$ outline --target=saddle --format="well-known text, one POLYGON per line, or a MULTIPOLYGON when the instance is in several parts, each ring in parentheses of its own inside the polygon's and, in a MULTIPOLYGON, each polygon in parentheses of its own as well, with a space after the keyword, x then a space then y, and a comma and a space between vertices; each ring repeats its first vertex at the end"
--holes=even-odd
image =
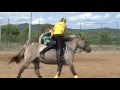
MULTIPOLYGON (((51 49, 57 50, 57 45, 55 41, 51 40, 51 42, 48 42, 51 44, 45 44, 43 40, 40 42, 48 47, 49 47, 50 45, 54 47, 51 49)), ((64 41, 63 48, 64 54, 66 50, 67 49, 66 44, 64 41)))

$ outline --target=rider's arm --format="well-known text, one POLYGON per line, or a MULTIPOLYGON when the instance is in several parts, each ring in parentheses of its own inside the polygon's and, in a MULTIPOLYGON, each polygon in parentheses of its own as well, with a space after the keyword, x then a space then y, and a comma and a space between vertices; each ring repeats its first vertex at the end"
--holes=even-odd
POLYGON ((53 35, 53 30, 49 30, 49 31, 51 34, 51 39, 53 35))

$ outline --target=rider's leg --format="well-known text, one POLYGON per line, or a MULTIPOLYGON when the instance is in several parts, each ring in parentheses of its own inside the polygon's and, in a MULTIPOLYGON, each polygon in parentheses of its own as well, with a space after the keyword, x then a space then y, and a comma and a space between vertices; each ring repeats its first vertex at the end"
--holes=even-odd
POLYGON ((49 43, 48 47, 44 48, 40 53, 40 56, 43 57, 44 57, 44 53, 53 48, 53 45, 50 45, 49 43))
POLYGON ((61 35, 58 39, 58 62, 60 62, 64 59, 63 56, 64 56, 63 53, 63 39, 61 35))
POLYGON ((55 39, 57 46, 57 53, 58 65, 62 59, 63 61, 63 36, 61 35, 54 35, 53 38, 54 41, 55 39))

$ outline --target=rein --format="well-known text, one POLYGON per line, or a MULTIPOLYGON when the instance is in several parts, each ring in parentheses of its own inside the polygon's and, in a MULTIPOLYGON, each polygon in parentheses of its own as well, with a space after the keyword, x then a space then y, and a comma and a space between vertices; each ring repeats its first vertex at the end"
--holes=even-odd
MULTIPOLYGON (((68 48, 74 53, 78 53, 82 52, 82 51, 80 48, 78 52, 75 52, 76 50, 75 51, 71 49, 67 44, 66 47, 67 48, 68 48)), ((66 48, 65 53, 67 50, 66 48)), ((79 39, 78 43, 80 41, 79 39)))
MULTIPOLYGON (((80 50, 76 52, 73 50, 68 46, 65 47, 69 48, 73 53, 79 53, 83 51, 80 49, 78 49, 80 50)), ((65 53, 67 50, 66 48, 65 53)))

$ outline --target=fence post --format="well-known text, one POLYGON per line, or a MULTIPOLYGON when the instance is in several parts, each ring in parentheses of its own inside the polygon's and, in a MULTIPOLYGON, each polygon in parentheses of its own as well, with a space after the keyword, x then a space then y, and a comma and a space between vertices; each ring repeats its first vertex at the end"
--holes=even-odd
POLYGON ((31 30, 32 18, 32 11, 30 14, 30 18, 29 29, 29 35, 28 39, 30 42, 31 38, 31 30))

